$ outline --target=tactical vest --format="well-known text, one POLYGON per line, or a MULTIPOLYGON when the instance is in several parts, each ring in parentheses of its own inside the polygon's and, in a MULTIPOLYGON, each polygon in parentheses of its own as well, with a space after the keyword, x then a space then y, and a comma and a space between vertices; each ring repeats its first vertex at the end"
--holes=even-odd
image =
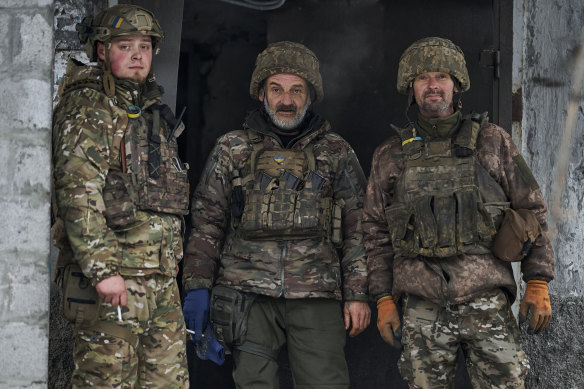
MULTIPOLYGON (((185 127, 175 118, 168 106, 156 104, 150 105, 143 111, 138 107, 132 106, 128 108, 126 103, 118 103, 117 93, 111 100, 114 112, 114 118, 119 128, 125 128, 123 139, 114 135, 113 159, 119 153, 121 170, 116 169, 116 164, 110 167, 103 190, 105 209, 104 213, 108 226, 115 230, 127 230, 148 221, 144 218, 138 221, 137 210, 150 211, 181 215, 188 214, 189 198, 188 165, 181 162, 178 156, 178 147, 176 138, 185 127)), ((85 72, 87 76, 66 84, 63 93, 83 88, 91 88, 103 94, 103 85, 99 75, 78 63, 74 62, 68 65, 68 70, 74 71, 76 65, 80 71, 85 72)))
MULTIPOLYGON (((141 222, 136 219, 136 210, 150 211, 181 215, 188 214, 189 198, 188 165, 182 163, 178 157, 178 148, 176 138, 173 134, 169 140, 170 130, 162 126, 160 106, 153 106, 141 115, 135 118, 129 117, 122 148, 122 171, 111 169, 106 177, 106 182, 103 192, 104 203, 106 207, 105 216, 109 227, 116 229, 130 228, 141 222)), ((174 118, 167 119, 170 123, 174 118)))
POLYGON ((462 254, 482 254, 489 253, 491 244, 499 226, 504 209, 510 207, 506 195, 500 186, 479 163, 476 153, 476 143, 481 125, 488 120, 485 112, 483 115, 473 114, 463 118, 459 132, 451 139, 424 139, 417 137, 415 127, 395 128, 402 140, 404 167, 395 184, 393 203, 384 209, 390 229, 393 247, 396 257, 413 257, 420 255, 431 257, 444 257, 462 254))
POLYGON ((317 173, 312 143, 302 150, 282 149, 265 149, 262 136, 251 131, 247 131, 253 150, 250 156, 245 162, 241 175, 237 172, 233 181, 234 192, 238 187, 242 188, 244 201, 240 219, 235 215, 235 225, 246 239, 298 239, 310 237, 323 237, 338 245, 341 241, 341 206, 330 197, 325 196, 323 188, 327 180, 317 173))

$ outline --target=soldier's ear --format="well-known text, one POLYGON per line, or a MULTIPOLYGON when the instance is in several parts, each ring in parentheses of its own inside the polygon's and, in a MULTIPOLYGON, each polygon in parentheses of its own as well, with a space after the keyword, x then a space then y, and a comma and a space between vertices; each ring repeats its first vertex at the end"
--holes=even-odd
POLYGON ((457 93, 461 90, 460 85, 459 80, 453 77, 453 85, 454 83, 453 93, 457 93))
POLYGON ((263 88, 261 88, 258 92, 258 98, 260 102, 263 102, 265 97, 265 92, 263 88))
POLYGON ((98 57, 101 61, 105 61, 105 45, 101 42, 97 42, 97 53, 98 57))

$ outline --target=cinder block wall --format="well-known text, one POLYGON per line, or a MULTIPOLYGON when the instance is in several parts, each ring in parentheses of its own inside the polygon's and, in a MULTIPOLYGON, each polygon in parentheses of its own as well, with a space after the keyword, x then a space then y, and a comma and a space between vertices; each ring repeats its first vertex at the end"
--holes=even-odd
POLYGON ((0 213, 2 220, 0 227, 0 367, 0 388, 46 388, 48 371, 49 293, 49 272, 48 268, 50 215, 50 156, 53 49, 53 0, 2 0, 0 7, 0 213))

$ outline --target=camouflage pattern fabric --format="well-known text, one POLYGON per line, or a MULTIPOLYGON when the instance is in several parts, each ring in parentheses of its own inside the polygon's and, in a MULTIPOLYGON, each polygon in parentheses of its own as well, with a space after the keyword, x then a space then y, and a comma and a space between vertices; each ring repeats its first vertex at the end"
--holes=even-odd
MULTIPOLYGON (((160 94, 144 92, 144 88, 127 80, 116 83, 116 99, 109 99, 100 90, 102 71, 97 68, 70 63, 63 87, 63 96, 55 110, 53 118, 53 172, 58 212, 64 223, 68 239, 74 254, 84 273, 94 284, 115 274, 137 276, 158 273, 175 276, 177 265, 182 257, 182 217, 164 213, 145 211, 136 211, 137 222, 134 227, 123 231, 115 231, 108 227, 104 214, 105 210, 103 191, 109 169, 121 170, 120 146, 128 121, 127 113, 120 106, 137 105, 145 112, 150 105, 160 102, 160 94)), ((146 127, 146 121, 142 118, 142 124, 146 127)))
POLYGON ((449 311, 438 305, 414 296, 409 296, 406 300, 404 311, 402 343, 404 347, 398 366, 402 378, 408 383, 410 388, 422 389, 431 388, 454 388, 458 348, 461 344, 466 358, 466 366, 474 389, 485 389, 524 388, 523 380, 529 368, 527 357, 521 348, 521 338, 520 331, 510 309, 510 305, 504 293, 499 289, 481 294, 468 302, 455 306, 449 311))
POLYGON ((262 86, 264 80, 273 75, 279 73, 287 73, 296 75, 308 81, 313 88, 317 96, 313 96, 313 103, 320 102, 324 97, 323 83, 319 69, 319 62, 315 54, 305 46, 299 43, 287 41, 272 43, 261 53, 257 56, 255 67, 251 79, 249 92, 252 99, 259 100, 258 94, 259 90, 262 86))
POLYGON ((429 37, 418 40, 406 49, 400 58, 399 62, 397 80, 397 89, 399 93, 407 94, 412 82, 417 75, 427 72, 443 72, 449 74, 457 80, 460 85, 460 91, 464 92, 470 89, 470 81, 463 52, 460 48, 448 39, 437 37, 429 37))
MULTIPOLYGON (((370 295, 376 299, 391 294, 396 300, 405 293, 419 296, 437 304, 458 304, 471 300, 483 291, 503 287, 514 297, 516 288, 511 265, 496 258, 491 254, 468 254, 436 259, 420 256, 413 258, 395 258, 389 229, 384 209, 393 204, 396 181, 401 174, 404 164, 404 156, 400 137, 391 137, 375 150, 364 206, 363 215, 364 243, 366 248, 370 295)), ((543 233, 536 241, 530 253, 520 264, 524 280, 538 279, 550 282, 554 276, 554 264, 553 253, 547 232, 546 216, 547 208, 541 192, 523 161, 509 134, 495 124, 485 123, 481 128, 477 141, 477 158, 482 166, 504 191, 513 209, 528 209, 533 211, 542 227, 543 233)))
POLYGON ((175 278, 159 275, 153 275, 142 277, 124 277, 128 296, 128 305, 122 308, 123 322, 119 323, 117 309, 108 304, 102 302, 100 320, 117 323, 138 337, 137 347, 126 340, 109 334, 89 329, 76 328, 74 352, 75 370, 72 379, 73 388, 99 387, 120 388, 188 388, 188 372, 186 356, 186 333, 181 307, 178 286, 175 278))
MULTIPOLYGON (((429 257, 447 257, 459 254, 482 254, 489 253, 493 237, 496 233, 503 215, 503 211, 509 207, 505 193, 495 180, 482 168, 474 152, 481 121, 480 115, 469 115, 460 121, 460 129, 453 139, 436 139, 432 137, 415 137, 416 132, 424 133, 421 126, 424 121, 418 119, 418 127, 410 126, 398 130, 402 141, 405 165, 394 189, 393 204, 385 209, 392 236, 392 241, 395 257, 414 257, 418 255, 429 257)), ((453 116, 462 116, 458 110, 453 116)))
MULTIPOLYGON (((66 247, 61 248, 58 266, 68 261, 77 261, 83 272, 94 285, 102 280, 118 274, 124 277, 128 293, 128 310, 124 315, 126 322, 130 320, 132 331, 140 336, 142 357, 124 341, 108 336, 79 330, 74 357, 78 373, 73 381, 80 387, 89 387, 88 381, 107 380, 106 387, 130 387, 140 375, 139 381, 142 387, 154 387, 148 381, 164 380, 162 387, 186 387, 187 377, 185 362, 184 326, 178 293, 175 283, 178 262, 182 259, 183 228, 184 222, 182 217, 165 213, 137 210, 136 215, 137 223, 123 230, 114 231, 106 222, 103 191, 109 170, 121 171, 120 148, 128 120, 127 111, 121 108, 136 105, 144 112, 155 103, 160 103, 160 88, 154 83, 149 82, 139 85, 129 80, 117 80, 115 97, 110 99, 102 92, 102 69, 71 62, 60 87, 61 100, 55 110, 53 118, 53 173, 58 215, 63 222, 66 238, 56 236, 54 240, 66 243, 66 247)), ((110 307, 102 312, 108 321, 117 320, 117 313, 110 307)), ((161 122, 168 131, 168 124, 161 118, 161 122)), ((146 126, 146 120, 142 118, 141 123, 146 126)))
POLYGON ((89 17, 84 18, 82 22, 77 25, 76 28, 81 43, 86 45, 86 53, 91 61, 97 61, 96 42, 109 42, 113 37, 132 35, 146 35, 152 37, 153 45, 153 53, 157 53, 157 48, 159 44, 164 38, 164 33, 158 21, 150 11, 134 5, 122 5, 111 6, 98 14, 93 18, 89 17))
POLYGON ((186 248, 183 281, 185 289, 211 288, 215 283, 231 287, 238 290, 276 297, 295 298, 323 298, 367 301, 367 289, 366 270, 361 228, 361 210, 364 187, 364 176, 353 150, 340 136, 329 131, 330 125, 316 114, 305 131, 292 144, 291 148, 302 149, 312 143, 316 164, 316 172, 327 180, 322 189, 323 196, 330 197, 342 203, 342 245, 339 252, 327 238, 315 236, 293 240, 273 239, 244 239, 231 217, 231 196, 237 171, 243 169, 253 150, 249 135, 261 136, 265 149, 282 149, 280 142, 271 130, 262 112, 258 109, 248 116, 243 130, 230 132, 219 138, 209 158, 192 200, 192 231, 186 248))

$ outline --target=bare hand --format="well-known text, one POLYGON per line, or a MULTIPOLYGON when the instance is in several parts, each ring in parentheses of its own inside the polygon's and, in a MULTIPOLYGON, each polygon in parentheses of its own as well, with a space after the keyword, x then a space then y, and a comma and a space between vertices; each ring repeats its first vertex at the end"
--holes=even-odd
POLYGON ((371 312, 368 303, 360 301, 346 301, 343 308, 345 327, 346 330, 351 329, 349 333, 349 337, 354 337, 361 333, 362 331, 366 329, 370 322, 371 312))
POLYGON ((96 286, 96 289, 100 298, 105 302, 110 304, 115 307, 119 305, 123 306, 127 306, 127 294, 124 279, 120 275, 116 275, 100 281, 96 286))

